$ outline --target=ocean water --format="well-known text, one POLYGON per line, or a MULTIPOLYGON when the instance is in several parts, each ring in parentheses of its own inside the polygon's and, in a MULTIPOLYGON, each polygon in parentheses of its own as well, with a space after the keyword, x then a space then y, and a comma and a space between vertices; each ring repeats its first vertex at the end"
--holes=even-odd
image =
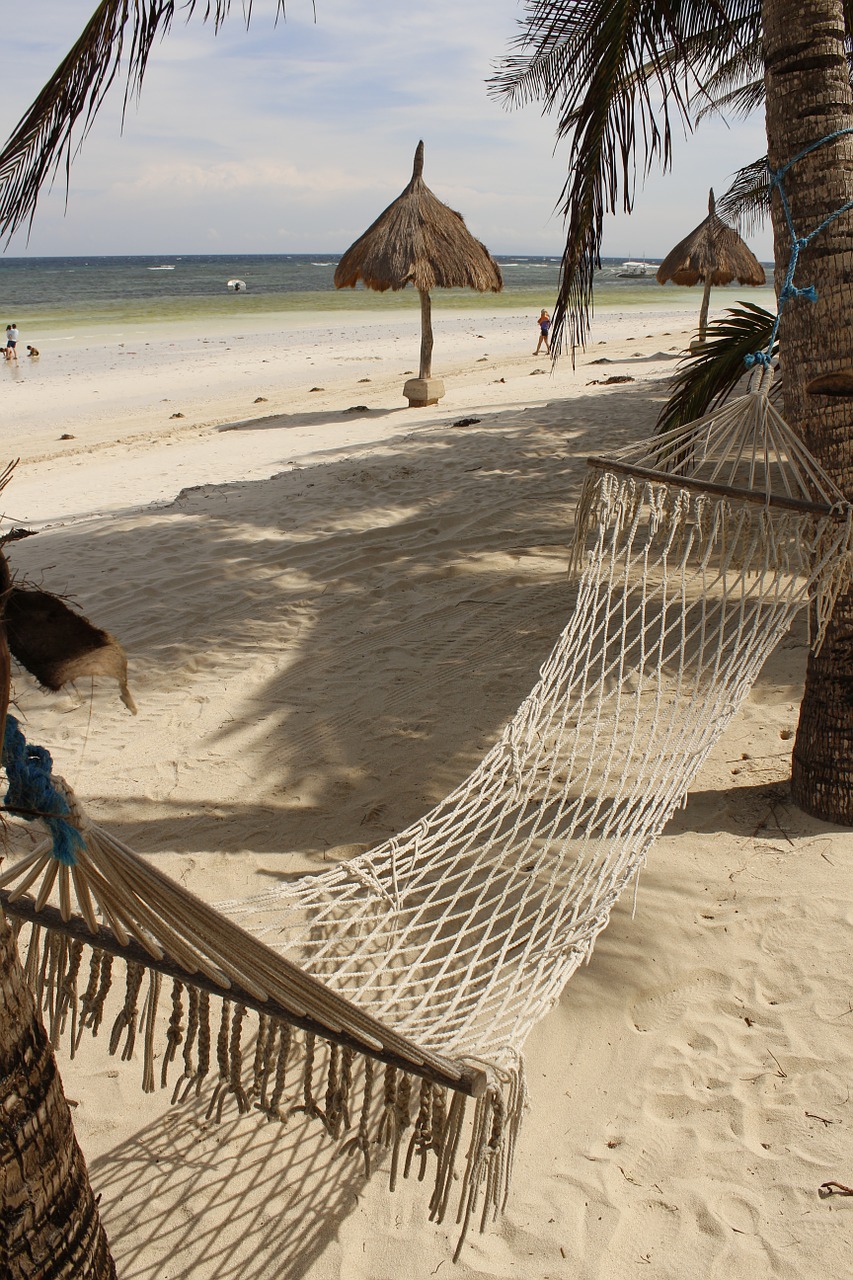
MULTIPOLYGON (((338 256, 326 254, 218 255, 13 258, 0 256, 0 322, 57 327, 74 326, 75 320, 88 325, 181 320, 205 316, 222 316, 372 309, 417 308, 417 296, 412 289, 378 294, 362 288, 335 290, 332 280, 338 256), (245 290, 228 289, 228 280, 245 281, 245 290)), ((465 290, 436 290, 432 296, 435 309, 553 308, 559 276, 559 257, 508 256, 497 256, 505 280, 503 293, 481 295, 465 290)), ((605 261, 596 281, 596 304, 655 306, 665 292, 677 304, 684 302, 683 291, 656 285, 653 263, 644 277, 622 278, 620 260, 605 261)))

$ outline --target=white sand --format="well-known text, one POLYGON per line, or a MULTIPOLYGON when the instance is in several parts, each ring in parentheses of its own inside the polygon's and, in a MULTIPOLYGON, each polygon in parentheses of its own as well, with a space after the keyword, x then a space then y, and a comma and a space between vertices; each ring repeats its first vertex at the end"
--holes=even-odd
MULTIPOLYGON (((4 498, 13 521, 41 531, 10 550, 14 570, 70 596, 127 646, 140 714, 133 720, 106 685, 45 698, 21 672, 14 687, 32 739, 46 744, 89 811, 206 898, 235 897, 383 838, 415 818, 469 772, 531 685, 567 614, 566 552, 585 455, 609 450, 651 428, 673 361, 644 357, 682 347, 693 322, 688 310, 672 314, 601 315, 576 372, 531 356, 536 333, 528 316, 437 315, 435 365, 448 394, 435 409, 407 410, 399 390, 418 350, 414 318, 379 314, 234 334, 167 331, 40 341, 41 360, 2 374, 5 453, 24 459, 4 498), (627 370, 636 381, 616 388, 589 383, 627 370)), ((368 1183, 312 1134, 228 1115, 221 1127, 138 1091, 138 1069, 107 1058, 101 1039, 60 1065, 122 1280, 397 1279, 403 1277, 670 1278, 848 1277, 853 1203, 816 1197, 824 1180, 853 1181, 848 1070, 853 1010, 847 979, 853 837, 794 810, 785 787, 806 651, 802 629, 773 656, 734 726, 717 747, 690 800, 654 850, 634 904, 621 902, 594 954, 529 1040, 530 1103, 507 1215, 484 1236, 474 1234, 455 1270, 448 1257, 455 1230, 426 1222, 424 1188, 407 1184, 390 1197, 381 1171, 368 1183)))

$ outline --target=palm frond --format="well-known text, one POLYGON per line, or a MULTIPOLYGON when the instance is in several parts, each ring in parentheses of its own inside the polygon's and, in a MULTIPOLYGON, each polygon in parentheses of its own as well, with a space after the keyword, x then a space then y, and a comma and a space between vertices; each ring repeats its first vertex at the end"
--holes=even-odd
POLYGON ((763 226, 770 215, 771 200, 770 171, 766 156, 738 170, 732 183, 718 202, 717 207, 722 217, 739 225, 744 234, 748 235, 763 226))
POLYGON ((559 200, 568 229, 553 329, 557 350, 569 344, 573 355, 589 333, 594 271, 599 266, 604 214, 621 208, 630 213, 633 206, 638 168, 645 173, 657 162, 666 170, 672 159, 672 123, 679 120, 686 132, 691 128, 690 99, 710 74, 741 45, 752 42, 760 28, 760 0, 673 0, 644 3, 639 0, 528 0, 521 33, 491 84, 492 90, 512 104, 539 99, 544 112, 558 112, 557 137, 571 137, 567 179, 559 200))
POLYGON ((697 108, 694 118, 694 123, 698 123, 711 114, 726 115, 745 118, 764 104, 764 85, 763 74, 756 78, 735 86, 724 92, 709 84, 705 86, 706 92, 705 101, 697 108))
POLYGON ((727 112, 743 117, 764 103, 763 54, 760 33, 753 31, 750 39, 743 39, 730 55, 722 60, 704 82, 702 99, 696 106, 693 123, 697 123, 710 114, 727 112))
MULTIPOLYGON (((698 123, 708 115, 716 112, 744 118, 764 104, 763 51, 760 35, 756 34, 754 40, 744 44, 708 78, 704 85, 705 101, 696 110, 694 123, 698 123)), ((843 13, 848 61, 848 74, 853 82, 853 0, 843 0, 843 13)))
MULTIPOLYGON (((231 10, 231 0, 101 0, 84 30, 6 142, 0 154, 0 238, 8 239, 24 222, 31 224, 41 190, 64 166, 67 184, 71 162, 91 127, 107 93, 120 71, 123 55, 127 52, 124 110, 130 97, 139 94, 155 39, 168 33, 177 9, 190 20, 198 10, 203 21, 211 21, 217 33, 231 10)), ((251 19, 251 0, 240 7, 247 22, 251 19)), ((284 14, 284 0, 275 0, 276 17, 284 14)))
MULTIPOLYGON (((708 325, 706 341, 700 351, 685 357, 671 382, 673 391, 658 417, 655 431, 664 432, 697 419, 723 401, 734 389, 746 372, 745 357, 767 348, 775 320, 774 315, 756 304, 741 302, 708 325)), ((775 342, 770 356, 775 356, 779 345, 775 342)))

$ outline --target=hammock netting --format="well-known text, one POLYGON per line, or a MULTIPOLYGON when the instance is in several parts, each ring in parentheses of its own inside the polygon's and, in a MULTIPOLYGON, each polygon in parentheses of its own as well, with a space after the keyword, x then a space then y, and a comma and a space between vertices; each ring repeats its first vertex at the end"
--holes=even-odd
POLYGON ((641 871, 649 849, 748 692, 764 661, 800 611, 809 608, 815 645, 851 568, 851 509, 767 399, 768 375, 762 370, 748 394, 701 420, 591 465, 579 504, 573 556, 579 577, 575 612, 541 670, 539 680, 475 772, 419 821, 373 850, 333 868, 246 900, 206 907, 72 810, 85 844, 72 865, 58 865, 48 841, 0 880, 10 909, 52 926, 34 925, 27 963, 56 1039, 102 1021, 112 953, 129 955, 124 1004, 114 1022, 111 1047, 129 1056, 138 1027, 147 1087, 153 1087, 156 992, 164 970, 174 978, 161 1082, 175 1059, 174 1097, 186 1096, 218 1069, 210 1110, 220 1110, 227 1096, 282 1117, 293 1107, 305 1108, 368 1160, 376 1140, 392 1147, 392 1184, 400 1162, 435 1160, 431 1216, 443 1219, 458 1164, 464 1165, 458 1212, 463 1234, 474 1211, 485 1221, 504 1204, 524 1098, 522 1051, 526 1037, 590 953, 624 887, 641 871), (259 1012, 258 1032, 244 1063, 245 1019, 252 1006, 259 1012), (209 994, 224 995, 214 1052, 209 994), (87 976, 80 966, 83 941, 98 941, 87 976), (466 1094, 474 1094, 472 1125, 463 1141, 466 1094), (156 959, 147 994, 139 996, 144 976, 156 959))

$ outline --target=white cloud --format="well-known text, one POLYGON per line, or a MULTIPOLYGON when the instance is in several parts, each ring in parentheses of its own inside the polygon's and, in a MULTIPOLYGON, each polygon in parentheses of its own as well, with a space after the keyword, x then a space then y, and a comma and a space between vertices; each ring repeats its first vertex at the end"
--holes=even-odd
POLYGON ((124 200, 133 200, 152 195, 160 199, 166 194, 182 196, 199 193, 207 196, 236 191, 286 192, 293 196, 303 193, 328 196, 350 195, 353 190, 371 190, 374 184, 363 177, 328 168, 304 169, 294 165, 247 157, 204 166, 173 160, 147 162, 130 180, 118 181, 111 188, 111 195, 124 200))
MULTIPOLYGON (((226 252, 344 249, 400 191, 408 178, 417 139, 426 140, 426 180, 439 196, 461 212, 474 233, 496 252, 561 252, 564 231, 553 211, 565 178, 566 144, 554 149, 553 124, 532 108, 510 113, 489 97, 485 83, 516 29, 518 0, 433 0, 429 6, 402 5, 383 0, 355 6, 351 0, 316 0, 317 23, 309 0, 288 0, 288 22, 273 26, 274 0, 256 0, 252 27, 246 32, 235 4, 233 17, 215 38, 211 26, 178 20, 163 43, 154 48, 140 104, 131 104, 123 136, 119 136, 120 89, 114 89, 72 169, 68 214, 61 189, 40 205, 28 250, 23 235, 13 241, 10 253, 187 252, 205 248, 213 232, 226 252)), ((696 142, 677 145, 675 171, 668 178, 653 177, 638 196, 635 216, 606 220, 605 253, 659 256, 701 219, 711 181, 720 192, 733 168, 763 153, 760 124, 732 129, 710 121, 696 142)), ((24 110, 90 15, 94 0, 27 0, 27 23, 8 22, 0 49, 4 100, 24 110)))

